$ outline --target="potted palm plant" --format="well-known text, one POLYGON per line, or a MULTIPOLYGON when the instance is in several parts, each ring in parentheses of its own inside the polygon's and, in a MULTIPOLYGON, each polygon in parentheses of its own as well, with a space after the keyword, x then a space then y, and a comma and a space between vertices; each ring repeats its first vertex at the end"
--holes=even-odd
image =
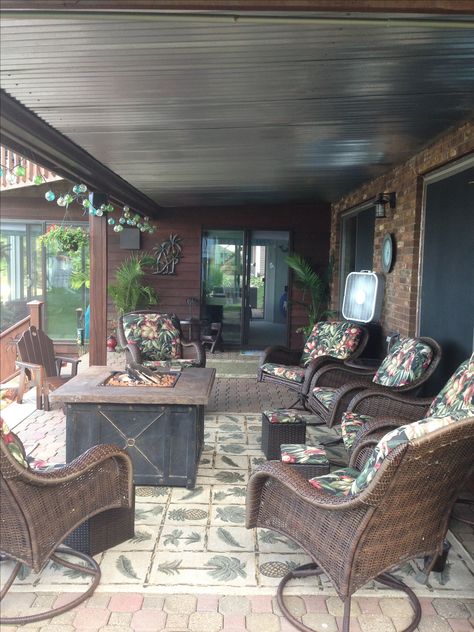
POLYGON ((291 302, 302 305, 306 308, 308 317, 308 324, 296 330, 302 333, 305 339, 309 336, 315 324, 332 313, 327 308, 330 295, 330 281, 333 265, 331 261, 326 269, 322 274, 318 274, 310 263, 305 258, 298 254, 291 254, 286 257, 285 261, 295 274, 296 286, 302 289, 303 293, 301 302, 293 299, 291 302))
POLYGON ((118 316, 131 311, 142 308, 146 308, 152 305, 158 305, 159 299, 155 290, 149 286, 143 285, 143 279, 145 275, 145 267, 155 265, 155 258, 145 253, 141 255, 132 255, 127 259, 117 268, 116 275, 116 279, 114 284, 109 285, 108 290, 111 298, 115 306, 118 316))

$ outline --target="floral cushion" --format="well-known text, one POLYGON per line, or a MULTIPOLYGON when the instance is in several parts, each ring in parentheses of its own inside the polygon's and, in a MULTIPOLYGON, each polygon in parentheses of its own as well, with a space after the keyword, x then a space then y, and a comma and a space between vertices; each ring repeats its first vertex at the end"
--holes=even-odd
POLYGON ((28 465, 25 456, 25 451, 23 445, 21 441, 14 433, 10 431, 7 425, 4 420, 0 416, 0 432, 1 438, 7 447, 10 453, 15 460, 21 465, 28 468, 28 465))
POLYGON ((303 416, 300 411, 292 409, 278 409, 276 410, 269 410, 263 411, 263 415, 267 418, 270 423, 275 424, 279 423, 284 424, 288 424, 301 423, 304 421, 303 416))
POLYGON ((286 463, 297 464, 307 464, 328 465, 329 463, 324 447, 320 446, 309 446, 305 444, 281 444, 280 448, 281 452, 281 461, 286 463))
POLYGON ((373 379, 374 383, 390 387, 401 387, 412 383, 422 376, 431 363, 433 356, 433 352, 430 346, 419 340, 411 338, 402 338, 392 346, 390 353, 385 358, 376 373, 373 379))
POLYGON ((444 416, 456 412, 463 413, 464 417, 474 415, 474 353, 471 358, 462 363, 437 396, 433 401, 428 411, 426 416, 444 416))
POLYGON ((310 484, 317 489, 325 492, 331 495, 346 496, 351 493, 351 487, 359 474, 358 470, 351 468, 343 468, 322 476, 316 477, 309 480, 310 484))
POLYGON ((132 313, 123 316, 123 324, 125 336, 129 344, 136 344, 139 348, 143 360, 147 361, 152 360, 168 360, 182 357, 180 336, 181 337, 179 321, 175 315, 159 314, 148 314, 132 313))
POLYGON ((362 333, 362 329, 354 324, 347 322, 319 322, 314 327, 306 342, 301 359, 301 366, 307 366, 312 359, 321 356, 329 356, 344 360, 350 357, 358 347, 362 333))
POLYGON ((313 396, 327 409, 329 409, 335 396, 336 389, 328 387, 315 387, 313 390, 313 396))
POLYGON ((344 412, 341 419, 341 432, 344 445, 348 452, 352 449, 355 439, 359 431, 366 422, 370 421, 374 417, 367 415, 350 412, 344 412))
POLYGON ((7 406, 15 401, 17 397, 18 392, 18 388, 14 387, 0 387, 0 410, 3 410, 7 406))
POLYGON ((37 472, 44 473, 51 472, 62 468, 66 465, 63 463, 49 463, 45 461, 40 459, 32 458, 28 457, 27 459, 29 467, 37 472))
POLYGON ((463 416, 447 416, 445 417, 427 417, 423 419, 397 428, 387 433, 377 444, 362 470, 358 475, 351 487, 350 494, 357 494, 367 487, 377 473, 386 457, 396 448, 400 445, 409 442, 414 439, 419 438, 455 422, 463 416))
POLYGON ((305 369, 299 366, 290 366, 271 363, 266 363, 262 365, 261 369, 264 373, 285 379, 292 382, 303 383, 305 373, 305 369))

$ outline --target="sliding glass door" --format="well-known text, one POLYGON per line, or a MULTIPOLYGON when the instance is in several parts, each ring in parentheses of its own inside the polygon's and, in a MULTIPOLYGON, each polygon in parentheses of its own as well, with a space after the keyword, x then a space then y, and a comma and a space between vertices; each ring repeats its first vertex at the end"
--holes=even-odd
POLYGON ((261 231, 205 230, 202 236, 202 317, 209 322, 223 322, 223 337, 226 346, 249 346, 253 348, 263 348, 271 344, 285 344, 287 340, 287 300, 288 268, 284 259, 289 250, 289 233, 282 231, 261 231))
POLYGON ((244 274, 244 232, 228 230, 208 230, 203 232, 202 241, 202 317, 210 322, 223 322, 224 337, 226 344, 237 345, 241 344, 242 324, 242 294, 244 274))

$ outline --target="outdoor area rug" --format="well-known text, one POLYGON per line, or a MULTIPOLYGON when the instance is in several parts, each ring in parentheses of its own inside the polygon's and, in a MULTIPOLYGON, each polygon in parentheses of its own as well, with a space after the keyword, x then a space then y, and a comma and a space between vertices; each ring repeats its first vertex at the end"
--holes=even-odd
MULTIPOLYGON (((267 529, 248 530, 244 527, 246 485, 251 471, 265 461, 260 445, 261 415, 220 413, 205 415, 205 445, 200 463, 195 489, 141 486, 136 488, 136 532, 134 538, 97 556, 102 572, 102 579, 98 590, 103 592, 140 591, 160 593, 274 594, 281 577, 290 569, 310 559, 292 540, 267 529)), ((450 533, 451 548, 445 573, 431 575, 429 584, 425 586, 415 581, 420 568, 417 562, 405 564, 398 572, 420 596, 469 597, 474 593, 474 567, 467 553, 450 533)), ((62 584, 62 589, 73 591, 88 579, 74 571, 53 569, 49 567, 39 577, 25 568, 12 590, 52 591, 62 584)), ((41 439, 31 426, 32 437, 44 446, 51 440, 57 458, 61 456, 61 434, 65 431, 62 411, 39 414, 35 424, 49 429, 41 439)), ((323 577, 303 580, 288 586, 289 594, 335 594, 330 582, 323 577)), ((373 596, 392 592, 372 583, 357 594, 373 596)), ((0 563, 2 582, 12 562, 0 563)))

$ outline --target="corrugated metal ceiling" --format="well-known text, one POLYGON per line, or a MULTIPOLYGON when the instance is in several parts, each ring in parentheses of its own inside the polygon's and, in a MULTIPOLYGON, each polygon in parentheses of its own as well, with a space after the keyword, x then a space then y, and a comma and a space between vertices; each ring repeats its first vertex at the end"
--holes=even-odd
POLYGON ((474 24, 430 16, 430 24, 411 16, 406 22, 379 18, 373 21, 365 14, 363 19, 276 21, 268 16, 260 21, 233 21, 232 17, 97 15, 70 17, 3 17, 1 24, 1 77, 3 89, 163 207, 254 202, 331 201, 410 156, 431 139, 474 110, 474 24))

